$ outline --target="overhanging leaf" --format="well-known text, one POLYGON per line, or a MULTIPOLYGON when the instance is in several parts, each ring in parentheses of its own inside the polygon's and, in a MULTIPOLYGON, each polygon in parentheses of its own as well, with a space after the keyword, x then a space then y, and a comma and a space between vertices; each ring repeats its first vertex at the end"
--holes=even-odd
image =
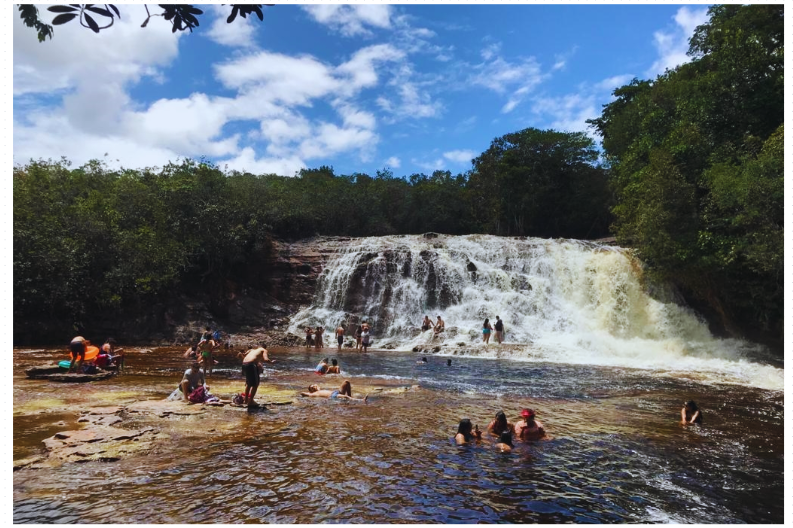
POLYGON ((57 6, 52 6, 48 8, 48 11, 58 13, 67 13, 76 11, 77 9, 73 7, 60 5, 55 5, 57 6))
POLYGON ((99 27, 92 17, 86 13, 84 13, 84 17, 90 29, 96 33, 100 32, 99 31, 99 27))
POLYGON ((77 16, 77 14, 73 13, 69 13, 71 14, 62 14, 55 17, 52 22, 53 25, 60 25, 65 23, 71 20, 77 16))

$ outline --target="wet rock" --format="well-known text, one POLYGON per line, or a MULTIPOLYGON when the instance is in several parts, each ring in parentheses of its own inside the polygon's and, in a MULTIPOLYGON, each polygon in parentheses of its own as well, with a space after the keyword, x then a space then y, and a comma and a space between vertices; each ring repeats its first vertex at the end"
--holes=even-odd
POLYGON ((92 460, 105 461, 115 461, 125 457, 151 448, 157 436, 152 427, 139 430, 127 430, 106 426, 94 426, 83 430, 59 432, 43 441, 48 453, 45 458, 24 465, 32 469, 57 466, 64 463, 79 462, 84 462, 92 460))

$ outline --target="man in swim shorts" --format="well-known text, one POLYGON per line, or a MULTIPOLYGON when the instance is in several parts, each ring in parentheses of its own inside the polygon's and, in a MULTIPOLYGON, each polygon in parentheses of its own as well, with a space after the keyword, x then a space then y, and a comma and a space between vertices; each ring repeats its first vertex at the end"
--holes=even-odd
POLYGON ((257 407, 254 398, 260 382, 260 373, 263 369, 263 363, 267 362, 271 363, 275 360, 270 360, 266 348, 260 347, 248 350, 243 359, 242 370, 246 377, 245 396, 243 404, 249 407, 257 407))
POLYGON ((75 361, 79 358, 77 362, 77 371, 80 372, 80 368, 84 360, 88 341, 83 336, 76 336, 71 341, 69 347, 71 354, 71 360, 68 372, 71 373, 75 366, 75 361))
POLYGON ((495 332, 495 339, 500 345, 503 341, 503 329, 504 331, 503 323, 503 319, 502 321, 498 315, 496 317, 496 322, 494 326, 495 332))
POLYGON ((338 350, 342 350, 341 349, 343 343, 345 330, 341 323, 340 323, 335 332, 337 340, 338 346, 338 350))

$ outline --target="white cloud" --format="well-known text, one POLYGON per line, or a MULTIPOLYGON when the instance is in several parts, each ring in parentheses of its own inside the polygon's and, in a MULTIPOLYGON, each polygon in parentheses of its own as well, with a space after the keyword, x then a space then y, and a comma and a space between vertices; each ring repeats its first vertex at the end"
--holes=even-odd
MULTIPOLYGON (((136 25, 116 33, 103 46, 89 45, 94 34, 85 30, 74 34, 75 47, 84 54, 75 59, 72 48, 38 43, 34 32, 26 28, 15 32, 15 89, 24 112, 14 125, 15 161, 23 164, 31 158, 66 156, 77 164, 109 154, 109 162, 117 158, 126 166, 161 165, 182 156, 211 156, 235 169, 290 175, 305 166, 305 161, 351 152, 368 161, 379 141, 376 115, 352 103, 355 96, 381 82, 379 70, 385 63, 404 60, 405 54, 387 43, 363 48, 336 67, 306 55, 293 57, 263 50, 211 66, 222 86, 236 93, 225 98, 197 92, 182 98, 164 98, 145 105, 131 99, 128 88, 145 76, 154 77, 178 55, 178 40, 164 24, 158 31, 152 23, 145 31, 136 25), (339 119, 308 120, 298 109, 309 107, 318 102, 328 103, 339 119), (245 121, 253 130, 229 133, 226 125, 245 121), (42 100, 38 93, 60 97, 61 104, 42 100), (141 31, 152 35, 151 39, 141 39, 141 31), (95 75, 89 73, 99 65, 95 75)), ((60 38, 71 27, 58 28, 60 38)))
POLYGON ((245 147, 237 156, 224 160, 219 161, 218 165, 222 167, 225 166, 230 170, 236 170, 242 172, 249 172, 255 174, 275 174, 285 176, 294 176, 296 172, 301 169, 306 168, 306 164, 298 157, 294 156, 288 157, 261 157, 257 159, 255 150, 249 147, 245 147))
POLYGON ((395 169, 399 168, 401 164, 401 160, 397 157, 396 156, 392 156, 385 160, 384 164, 385 166, 390 168, 395 169))
POLYGON ((454 150, 443 153, 443 157, 453 162, 458 163, 469 163, 476 155, 475 151, 469 150, 454 150))
POLYGON ((412 159, 411 162, 415 165, 430 173, 435 171, 444 169, 445 163, 443 158, 438 158, 431 161, 425 161, 416 159, 412 159))
POLYGON ((595 88, 601 90, 606 90, 610 92, 617 88, 629 83, 635 76, 632 74, 622 74, 605 79, 595 84, 595 88))
POLYGON ((687 56, 688 42, 696 27, 708 21, 707 8, 693 9, 684 6, 679 9, 673 18, 677 26, 667 31, 658 31, 654 33, 654 44, 660 56, 647 71, 646 75, 653 77, 662 73, 668 69, 672 69, 691 60, 691 57, 687 56))
POLYGON ((623 74, 610 77, 593 84, 581 84, 577 92, 559 96, 545 97, 537 97, 533 99, 532 112, 542 119, 543 125, 560 131, 593 133, 593 129, 586 121, 600 116, 602 105, 608 102, 611 94, 614 89, 627 83, 635 76, 631 74, 623 74))
POLYGON ((182 33, 172 34, 167 23, 160 24, 152 23, 145 29, 140 28, 140 21, 134 17, 134 6, 130 6, 130 15, 116 21, 112 30, 95 34, 75 23, 57 26, 57 35, 54 40, 43 43, 38 42, 36 31, 26 27, 18 16, 13 16, 13 36, 14 96, 30 93, 49 93, 55 90, 73 89, 79 86, 103 84, 114 84, 120 87, 138 81, 145 76, 156 76, 160 68, 168 65, 178 56, 178 43, 182 33))
POLYGON ((393 10, 391 6, 383 4, 358 4, 350 5, 328 4, 302 5, 302 7, 315 21, 339 32, 343 35, 349 37, 358 35, 367 36, 373 34, 366 26, 384 29, 391 28, 391 18, 393 10))
POLYGON ((495 56, 500 52, 501 47, 501 43, 494 43, 485 47, 480 53, 484 60, 489 60, 495 56))
POLYGON ((245 18, 238 15, 234 21, 230 24, 226 22, 227 18, 231 13, 231 9, 229 5, 224 6, 213 4, 210 8, 211 12, 216 16, 206 36, 217 43, 222 45, 231 47, 252 48, 256 46, 254 38, 256 28, 255 24, 260 23, 257 16, 253 14, 245 18))
POLYGON ((600 115, 599 108, 596 104, 595 94, 590 93, 577 93, 556 97, 550 97, 538 98, 534 101, 533 112, 540 115, 545 115, 549 117, 549 126, 556 130, 568 132, 585 132, 589 130, 589 126, 586 122, 587 119, 595 118, 600 115))
POLYGON ((548 74, 543 74, 540 65, 534 57, 523 59, 515 63, 510 63, 503 58, 494 54, 500 49, 498 45, 492 44, 482 51, 482 55, 487 61, 473 66, 474 74, 469 77, 470 84, 483 86, 500 94, 510 92, 508 101, 502 108, 502 113, 508 113, 515 109, 536 86, 548 78, 548 74))

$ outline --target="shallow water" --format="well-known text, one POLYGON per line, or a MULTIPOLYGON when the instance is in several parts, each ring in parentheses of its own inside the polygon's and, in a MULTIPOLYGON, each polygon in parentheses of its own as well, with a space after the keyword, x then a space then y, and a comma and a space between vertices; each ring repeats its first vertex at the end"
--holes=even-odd
MULTIPOLYGON (((45 470, 24 469, 14 473, 14 521, 22 523, 80 522, 87 523, 290 522, 294 523, 385 522, 574 522, 779 523, 783 522, 783 392, 733 385, 708 384, 631 369, 455 357, 448 368, 445 357, 428 356, 428 365, 416 365, 416 353, 377 351, 366 353, 286 349, 271 351, 278 362, 267 367, 258 398, 261 402, 293 400, 292 404, 253 413, 228 408, 210 409, 205 415, 173 417, 156 424, 172 438, 145 455, 114 462, 89 462, 45 470), (456 447, 451 439, 461 418, 469 417, 483 429, 501 408, 513 422, 522 407, 533 407, 551 437, 544 441, 517 444, 512 454, 496 453, 488 442, 473 446, 456 447), (301 399, 296 394, 315 381, 328 388, 336 387, 349 378, 355 395, 371 394, 367 403, 301 399), (685 428, 678 424, 681 402, 694 398, 704 409, 704 426, 685 428), (311 369, 323 356, 338 357, 344 375, 319 378, 311 369)), ((14 459, 20 459, 42 451, 42 440, 60 430, 75 429, 79 406, 164 398, 175 387, 185 367, 180 348, 131 351, 127 374, 91 384, 66 385, 25 379, 24 368, 62 358, 63 352, 14 350, 14 459)), ((223 355, 209 385, 224 398, 244 386, 236 357, 223 355)), ((135 428, 135 419, 129 419, 119 426, 135 428)))

